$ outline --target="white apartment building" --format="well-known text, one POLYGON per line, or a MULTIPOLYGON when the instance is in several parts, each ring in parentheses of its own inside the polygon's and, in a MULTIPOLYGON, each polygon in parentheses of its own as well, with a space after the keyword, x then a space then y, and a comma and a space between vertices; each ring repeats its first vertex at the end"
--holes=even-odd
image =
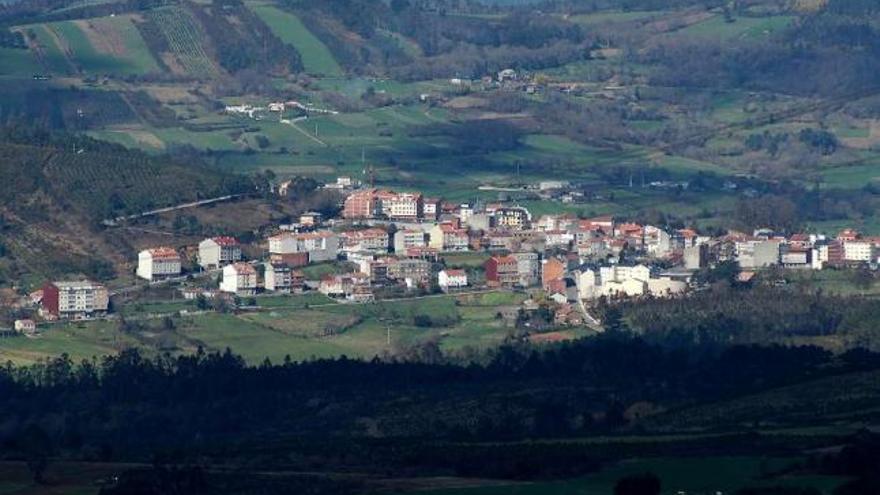
POLYGON ((319 232, 298 233, 285 232, 269 237, 268 241, 270 254, 282 255, 307 252, 310 262, 318 262, 336 259, 339 249, 339 237, 331 231, 317 231, 319 232))
POLYGON ((225 265, 241 260, 242 256, 241 249, 236 239, 226 236, 221 236, 202 240, 199 244, 199 263, 203 268, 208 269, 220 268, 225 265))
POLYGON ((257 285, 257 274, 255 268, 247 263, 237 262, 224 267, 222 273, 222 280, 220 286, 220 290, 224 292, 235 294, 239 296, 251 296, 256 293, 257 285))
POLYGON ((405 193, 393 193, 379 194, 380 210, 385 216, 391 219, 414 219, 421 218, 423 213, 423 199, 421 194, 403 192, 405 193))
POLYGON ((176 276, 180 275, 182 268, 181 258, 179 254, 175 249, 168 247, 159 247, 140 251, 138 255, 138 264, 136 273, 138 277, 151 281, 158 279, 176 276))
POLYGON ((867 263, 873 260, 874 247, 871 241, 864 240, 857 240, 853 241, 846 241, 843 243, 844 253, 844 260, 852 262, 863 262, 867 263))

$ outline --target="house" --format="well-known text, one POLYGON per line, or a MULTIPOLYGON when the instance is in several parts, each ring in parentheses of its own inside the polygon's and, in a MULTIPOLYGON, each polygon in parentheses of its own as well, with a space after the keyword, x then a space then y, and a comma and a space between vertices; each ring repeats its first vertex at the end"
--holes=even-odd
POLYGON ((539 255, 534 252, 520 252, 511 254, 517 261, 517 268, 519 280, 518 283, 521 287, 530 287, 536 285, 540 277, 541 263, 539 255))
POLYGON ((812 259, 811 261, 812 250, 807 248, 796 247, 792 245, 782 246, 782 249, 780 260, 781 264, 786 268, 795 269, 801 268, 806 269, 812 267, 812 259))
POLYGON ((582 326, 584 323, 584 318, 580 311, 573 305, 568 303, 561 303, 556 309, 554 315, 554 324, 558 326, 582 326))
POLYGON ((330 297, 339 297, 352 298, 354 293, 358 293, 353 299, 372 299, 372 294, 369 290, 369 279, 366 275, 358 273, 350 273, 348 274, 329 274, 322 278, 319 287, 319 292, 330 297))
POLYGON ((206 269, 215 269, 234 262, 241 260, 242 256, 241 249, 238 242, 235 238, 227 236, 221 236, 206 239, 200 242, 198 248, 198 257, 200 266, 206 269))
POLYGON ((495 226, 499 228, 506 228, 516 230, 522 230, 530 227, 532 218, 531 214, 525 207, 501 207, 494 210, 493 214, 495 226))
POLYGON ((14 321, 14 330, 17 332, 28 335, 36 333, 36 324, 33 320, 29 319, 19 319, 14 321))
POLYGON ((375 218, 378 209, 375 188, 351 193, 345 200, 343 206, 342 217, 348 219, 354 219, 375 218))
POLYGON ((439 218, 442 208, 442 201, 438 198, 424 198, 423 203, 423 213, 424 219, 428 220, 435 221, 439 218))
POLYGON ((761 240, 749 239, 735 244, 737 259, 741 267, 746 268, 760 268, 779 264, 780 258, 780 241, 776 240, 761 240))
POLYGON ((684 247, 683 254, 684 267, 689 270, 698 270, 707 266, 708 265, 709 247, 707 244, 700 244, 698 245, 687 245, 684 247))
POLYGON ((411 248, 416 248, 427 247, 428 244, 426 231, 411 229, 403 229, 395 232, 393 239, 393 244, 394 252, 398 254, 406 253, 407 250, 411 248))
POLYGON ((565 276, 567 269, 566 264, 557 258, 551 257, 543 261, 541 268, 542 285, 545 291, 549 288, 550 284, 555 281, 562 280, 565 276))
POLYGON ((397 193, 389 191, 383 191, 377 194, 379 205, 379 212, 389 219, 396 220, 405 220, 414 221, 423 217, 424 198, 420 193, 408 193, 410 192, 397 193))
POLYGON ((271 262, 287 264, 293 267, 306 265, 310 262, 315 262, 335 260, 337 256, 339 245, 339 238, 331 231, 297 233, 291 232, 282 232, 268 238, 268 248, 271 262))
MULTIPOLYGON (((293 271, 289 266, 282 264, 274 264, 270 262, 264 264, 264 288, 269 291, 284 293, 289 293, 293 292, 293 271)), ((303 287, 300 284, 300 289, 303 287)))
POLYGON ((222 273, 222 280, 220 286, 220 291, 241 296, 252 296, 256 294, 257 284, 257 273, 254 267, 247 263, 239 262, 224 266, 222 273))
POLYGON ((545 244, 549 247, 557 247, 566 248, 570 247, 575 238, 574 234, 566 230, 558 229, 560 230, 545 230, 544 233, 545 244))
POLYGON ((109 304, 109 292, 103 285, 84 280, 85 281, 59 281, 47 283, 43 288, 42 310, 49 318, 84 319, 101 315, 107 312, 109 304))
POLYGON ((497 78, 499 82, 511 81, 515 81, 517 78, 517 72, 513 69, 508 68, 502 70, 497 73, 497 78))
POLYGON ((468 279, 466 271, 458 269, 446 269, 448 270, 443 270, 438 273, 438 285, 444 292, 448 292, 450 290, 467 287, 468 283, 468 279))
POLYGON ((504 231, 495 231, 487 234, 483 239, 483 245, 487 249, 493 251, 510 251, 516 249, 519 244, 512 233, 504 231))
POLYGON ((429 246, 440 251, 449 252, 469 251, 469 238, 467 230, 458 228, 451 223, 445 222, 434 226, 430 232, 430 241, 429 246))
POLYGON ((300 215, 299 219, 299 223, 304 226, 311 227, 315 227, 319 225, 323 222, 323 214, 316 212, 307 212, 300 215))
POLYGON ((579 221, 578 229, 582 231, 600 231, 606 234, 612 234, 614 231, 615 223, 612 215, 606 215, 579 221))
POLYGON ((389 271, 391 266, 396 263, 397 259, 382 258, 384 259, 379 259, 369 260, 361 263, 360 268, 360 272, 368 276, 372 285, 387 285, 390 281, 389 271))
POLYGON ((180 275, 182 268, 181 257, 175 249, 168 247, 158 247, 140 251, 138 255, 138 264, 136 272, 137 276, 150 281, 165 278, 172 277, 180 275))
POLYGON ((340 235, 343 251, 346 253, 361 251, 366 251, 380 253, 387 253, 389 246, 389 235, 386 230, 379 228, 368 228, 368 229, 348 231, 344 232, 340 235))
POLYGON ((404 281, 409 281, 409 285, 426 285, 430 280, 432 272, 432 266, 430 262, 424 259, 412 258, 410 259, 399 259, 390 264, 388 270, 388 277, 395 280, 404 281))
POLYGON ((485 273, 485 277, 488 285, 492 287, 514 287, 519 284, 520 278, 518 266, 519 264, 517 258, 508 255, 506 256, 493 256, 484 263, 485 273))
POLYGON ((344 201, 342 216, 347 219, 368 219, 380 216, 395 220, 416 220, 422 218, 424 213, 424 198, 420 193, 404 192, 400 193, 388 190, 368 189, 350 194, 344 201))

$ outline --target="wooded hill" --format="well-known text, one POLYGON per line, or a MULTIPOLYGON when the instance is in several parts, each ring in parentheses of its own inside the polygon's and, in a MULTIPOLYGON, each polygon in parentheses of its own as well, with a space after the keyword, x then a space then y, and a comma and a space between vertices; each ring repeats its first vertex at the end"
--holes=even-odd
POLYGON ((103 278, 115 275, 114 264, 131 255, 128 245, 109 245, 100 227, 101 220, 185 202, 245 191, 248 187, 246 178, 228 175, 192 164, 183 165, 164 157, 151 157, 139 152, 86 138, 61 136, 30 130, 4 129, 0 137, 0 224, 3 230, 3 256, 0 265, 0 276, 7 279, 69 274, 81 274, 103 278))

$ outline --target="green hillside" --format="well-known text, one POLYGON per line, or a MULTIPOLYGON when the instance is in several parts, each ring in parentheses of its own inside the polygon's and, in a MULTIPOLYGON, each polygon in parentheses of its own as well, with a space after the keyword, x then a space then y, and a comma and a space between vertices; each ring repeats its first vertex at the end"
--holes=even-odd
POLYGON ((309 74, 334 77, 343 75, 343 70, 326 46, 307 29, 296 15, 282 10, 271 5, 255 4, 250 7, 272 30, 281 40, 293 46, 300 53, 305 70, 309 74))

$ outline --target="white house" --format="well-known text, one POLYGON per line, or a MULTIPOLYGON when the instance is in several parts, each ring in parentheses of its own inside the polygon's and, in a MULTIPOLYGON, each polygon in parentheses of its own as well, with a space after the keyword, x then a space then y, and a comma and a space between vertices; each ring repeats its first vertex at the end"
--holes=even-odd
POLYGON ((308 253, 310 262, 318 262, 336 259, 339 249, 339 238, 333 231, 318 231, 316 232, 301 233, 283 232, 268 238, 269 253, 276 255, 285 255, 299 253, 308 253))
POLYGON ((138 277, 148 280, 153 280, 181 275, 181 258, 179 254, 175 249, 168 247, 158 247, 141 251, 138 253, 138 265, 136 273, 138 277))
POLYGON ((205 269, 219 268, 223 266, 240 260, 242 256, 241 249, 236 239, 232 237, 223 236, 205 239, 199 243, 199 264, 205 269))
POLYGON ((27 334, 32 334, 36 332, 36 324, 33 320, 29 319, 19 319, 14 322, 14 330, 20 333, 27 334))
POLYGON ((438 273, 438 284, 443 291, 447 291, 451 289, 457 289, 467 287, 468 281, 467 273, 464 270, 452 269, 443 270, 438 273))
POLYGON ((249 264, 241 262, 237 262, 224 267, 222 273, 222 281, 220 285, 220 290, 224 292, 231 293, 241 296, 251 296, 256 293, 257 283, 257 274, 255 268, 249 264))

